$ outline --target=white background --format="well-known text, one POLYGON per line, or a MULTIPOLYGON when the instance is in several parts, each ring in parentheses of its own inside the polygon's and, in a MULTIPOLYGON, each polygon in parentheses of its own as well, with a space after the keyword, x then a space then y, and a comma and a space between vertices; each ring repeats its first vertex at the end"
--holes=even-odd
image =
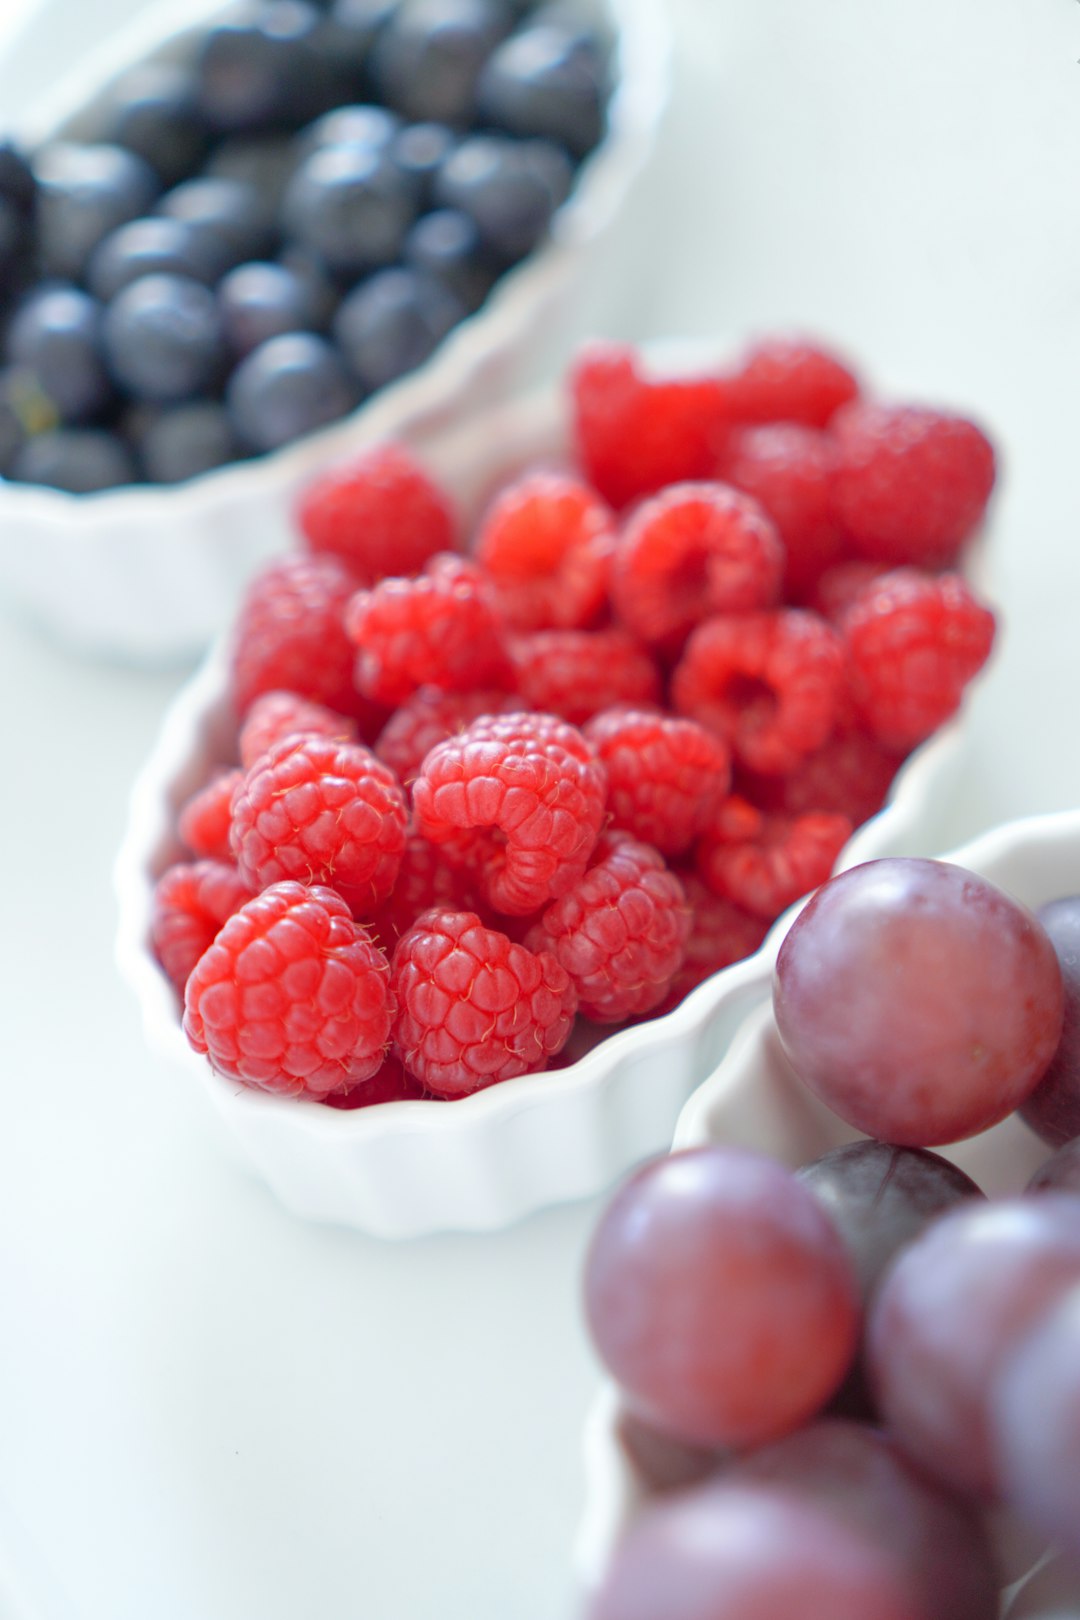
MULTIPOLYGON (((122 827, 127 789, 180 677, 91 666, 0 620, 0 847, 6 856, 0 890, 0 1541, 28 1599, 0 1598, 2 1620, 551 1620, 569 1614, 569 1554, 580 1498, 579 1429, 596 1377, 579 1321, 577 1275, 594 1208, 555 1211, 499 1236, 387 1246, 289 1219, 204 1136, 196 1101, 144 1054, 135 1012, 112 972, 110 864, 122 827)), ((1015 814, 1080 804, 1080 470, 1080 7, 1064 0, 672 0, 676 77, 672 111, 651 184, 639 200, 641 297, 629 332, 742 334, 794 326, 827 335, 859 357, 881 390, 975 408, 1004 448, 1005 479, 995 518, 995 576, 1006 625, 996 662, 973 706, 974 749, 961 796, 940 810, 940 847, 1015 814)), ((13 116, 135 0, 38 0, 0 58, 0 108, 13 116)), ((0 41, 23 7, 0 1, 0 41)))

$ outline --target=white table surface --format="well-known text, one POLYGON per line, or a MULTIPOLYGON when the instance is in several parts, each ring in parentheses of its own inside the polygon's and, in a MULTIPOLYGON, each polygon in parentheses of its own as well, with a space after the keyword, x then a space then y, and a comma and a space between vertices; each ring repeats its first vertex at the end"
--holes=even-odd
MULTIPOLYGON (((2 725, 0 1004, 4 1040, 0 1166, 0 1620, 551 1620, 571 1614, 569 1556, 580 1499, 579 1431, 596 1376, 579 1322, 577 1275, 596 1206, 551 1212, 500 1235, 388 1246, 293 1221, 207 1141, 194 1100, 144 1052, 135 1011, 113 973, 110 870, 130 782, 180 677, 90 666, 6 620, 0 621, 2 725)), ((652 183, 639 202, 647 283, 627 334, 814 330, 850 348, 885 391, 975 407, 1003 445, 1006 474, 995 517, 995 572, 1006 623, 999 655, 974 704, 971 765, 956 801, 941 807, 940 847, 1008 817, 1079 803, 1080 478, 1076 472, 1080 393, 1080 7, 1060 0, 671 0, 677 67, 672 113, 652 183)), ((0 0, 0 108, 13 115, 135 0, 0 0)))

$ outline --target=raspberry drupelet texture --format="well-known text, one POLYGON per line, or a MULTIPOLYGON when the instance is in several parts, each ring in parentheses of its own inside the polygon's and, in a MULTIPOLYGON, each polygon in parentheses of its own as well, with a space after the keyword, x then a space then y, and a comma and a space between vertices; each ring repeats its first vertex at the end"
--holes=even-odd
POLYGON ((344 629, 345 606, 357 587, 348 570, 336 558, 290 555, 270 563, 249 586, 234 629, 232 655, 232 692, 238 713, 244 715, 256 697, 265 692, 285 689, 346 714, 363 713, 353 682, 355 650, 344 629))
POLYGON ((499 912, 524 917, 565 892, 585 870, 604 821, 607 786, 606 773, 579 731, 549 714, 522 713, 479 718, 461 736, 447 740, 429 754, 412 792, 418 830, 473 873, 486 900, 499 912))
POLYGON ((422 687, 393 712, 374 745, 374 753, 393 771, 404 786, 409 786, 418 774, 425 757, 439 743, 462 732, 476 719, 488 714, 521 710, 520 700, 505 692, 486 690, 462 693, 441 691, 434 687, 422 687))
POLYGON ((580 480, 560 473, 541 471, 524 476, 499 494, 484 515, 475 541, 474 556, 493 581, 501 615, 509 629, 526 632, 551 628, 583 628, 594 623, 606 604, 610 563, 615 541, 613 515, 609 507, 580 480))
POLYGON ((691 913, 691 924, 683 961, 657 1011, 663 1013, 679 1005, 691 991, 715 973, 753 954, 761 944, 768 930, 768 922, 714 894, 695 872, 679 870, 677 875, 683 887, 691 913))
POLYGON ((659 671, 648 651, 629 633, 619 628, 593 631, 567 630, 542 631, 512 639, 511 650, 521 708, 556 714, 578 726, 600 711, 620 703, 652 704, 659 702, 663 690, 659 671))
POLYGON ((481 903, 467 871, 450 863, 442 850, 414 830, 407 835, 401 863, 393 889, 388 898, 365 919, 376 941, 389 952, 422 914, 434 908, 446 911, 476 911, 481 903))
POLYGON ((369 590, 356 593, 349 602, 344 621, 355 650, 355 685, 366 696, 382 704, 399 705, 425 684, 447 691, 464 691, 508 685, 512 677, 491 587, 480 568, 459 556, 444 553, 428 561, 422 574, 413 579, 387 578, 369 590))
POLYGON ((365 747, 317 737, 287 737, 256 762, 233 797, 231 845, 240 873, 254 890, 288 879, 334 887, 360 917, 385 900, 393 888, 405 846, 407 810, 403 791, 390 771, 365 747))
POLYGON ((806 605, 832 624, 838 625, 856 598, 874 581, 891 570, 889 565, 856 558, 842 560, 832 565, 820 576, 806 605))
POLYGON ((187 980, 184 1028, 190 1042, 220 1074, 275 1093, 318 1098, 349 1091, 380 1072, 388 1046, 394 1006, 387 959, 354 922, 342 897, 329 888, 283 881, 262 891, 229 918, 187 980))
POLYGON ((374 584, 385 576, 406 576, 419 572, 432 555, 455 549, 455 516, 447 498, 410 452, 395 442, 373 446, 342 467, 325 474, 305 491, 298 508, 299 525, 309 550, 336 556, 349 567, 357 585, 374 584))
POLYGON ((677 653, 690 630, 708 616, 720 613, 740 613, 771 607, 779 601, 785 556, 777 528, 760 506, 748 496, 720 483, 687 483, 671 486, 635 509, 619 539, 612 565, 611 596, 616 615, 632 632, 646 642, 677 653))
POLYGON ((327 1106, 342 1111, 354 1111, 378 1104, 401 1101, 434 1100, 421 1084, 406 1072, 400 1062, 393 1055, 388 1055, 377 1073, 347 1093, 332 1093, 320 1100, 327 1106))
POLYGON ((961 417, 915 406, 892 407, 860 402, 843 409, 833 426, 834 450, 833 498, 835 514, 854 551, 872 561, 934 569, 951 565, 983 517, 995 481, 995 456, 990 442, 976 425, 961 417))
POLYGON ((567 1041, 578 1000, 569 976, 548 951, 533 952, 484 924, 475 913, 434 910, 422 916, 396 946, 392 964, 392 986, 398 1009, 394 1027, 394 1052, 409 1073, 438 1096, 459 1097, 522 1074, 540 1071, 567 1041))
POLYGON ((355 720, 289 691, 272 691, 260 695, 251 705, 240 731, 238 746, 241 764, 247 770, 276 743, 290 736, 316 735, 344 742, 356 742, 357 728, 355 720))
POLYGON ((994 643, 995 615, 978 601, 959 575, 928 576, 915 570, 899 570, 878 579, 856 598, 841 622, 849 648, 852 694, 861 723, 883 747, 903 752, 920 743, 956 712, 967 684, 984 665, 994 643))
POLYGON ((612 825, 669 856, 683 853, 707 824, 731 785, 730 749, 719 737, 692 721, 621 706, 598 714, 583 727, 583 734, 608 772, 608 806, 612 825))
POLYGON ((816 429, 795 423, 775 423, 740 430, 732 435, 722 468, 724 479, 757 501, 776 526, 785 550, 784 595, 787 600, 804 601, 822 573, 843 556, 844 542, 832 508, 832 453, 830 436, 816 429))
POLYGON ((585 346, 571 373, 570 383, 579 458, 591 485, 616 509, 677 481, 709 478, 714 471, 727 420, 725 390, 715 377, 653 381, 642 375, 634 349, 612 342, 585 346))
POLYGON ((243 780, 244 772, 240 769, 221 769, 185 803, 178 816, 177 829, 182 842, 195 855, 209 859, 232 863, 230 832, 233 794, 243 780))
POLYGON ((602 835, 589 868, 567 893, 547 908, 525 937, 525 946, 534 951, 550 950, 568 973, 578 993, 580 1011, 595 1022, 614 1023, 646 1013, 662 1001, 682 964, 692 919, 683 888, 657 851, 619 831, 602 835))
POLYGON ((745 355, 741 367, 724 379, 731 416, 743 423, 788 422, 819 428, 826 427, 840 408, 859 394, 858 380, 845 363, 816 344, 793 338, 770 338, 755 345, 745 355))
POLYGON ((760 808, 798 815, 814 810, 841 813, 857 827, 881 809, 903 756, 885 749, 858 725, 853 714, 840 722, 832 737, 786 777, 741 777, 739 787, 760 808))
POLYGON ((739 763, 764 773, 787 774, 826 741, 836 722, 846 693, 846 648, 840 636, 818 616, 793 608, 768 613, 717 617, 706 621, 693 632, 672 677, 671 694, 675 710, 716 732, 729 743, 739 763))
POLYGON ((151 946, 157 959, 174 986, 182 993, 189 974, 210 945, 227 919, 252 897, 251 891, 241 878, 234 865, 214 860, 175 864, 166 870, 156 884, 153 897, 150 930, 151 946))
POLYGON ((697 871, 714 894, 769 922, 799 898, 829 878, 841 848, 854 830, 847 816, 817 811, 794 817, 764 814, 734 795, 724 803, 696 848, 697 871))

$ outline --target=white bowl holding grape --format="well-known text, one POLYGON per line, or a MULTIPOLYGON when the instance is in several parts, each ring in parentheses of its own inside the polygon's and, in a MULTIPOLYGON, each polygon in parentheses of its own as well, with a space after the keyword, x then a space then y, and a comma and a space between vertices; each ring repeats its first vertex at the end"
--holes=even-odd
POLYGON ((318 469, 364 442, 443 424, 540 376, 580 316, 652 146, 665 97, 667 48, 663 9, 655 0, 584 0, 530 20, 540 7, 509 0, 261 0, 258 6, 160 1, 62 82, 18 139, 35 173, 19 170, 14 149, 0 150, 0 190, 13 262, 0 264, 6 345, 0 367, 0 592, 29 617, 82 649, 142 662, 176 661, 202 651, 227 621, 252 571, 286 542, 295 495, 318 469))
MULTIPOLYGON (((578 1567, 598 1620, 651 1614, 628 1603, 627 1586, 667 1580, 666 1620, 682 1620, 676 1595, 718 1576, 674 1556, 697 1533, 722 1546, 728 1515, 743 1515, 743 1537, 772 1537, 757 1490, 809 1493, 894 1564, 870 1576, 860 1601, 919 1620, 991 1620, 998 1615, 1071 1615, 1080 1597, 1080 1538, 1075 1471, 1076 1340, 1080 1293, 1080 1017, 1080 812, 1010 823, 935 862, 897 860, 850 869, 825 884, 798 914, 773 961, 757 964, 764 1004, 748 1017, 724 1061, 682 1110, 672 1153, 627 1184, 602 1218, 585 1273, 590 1325, 613 1380, 597 1400, 586 1431, 587 1509, 578 1542, 578 1567), (774 1176, 769 1217, 822 1247, 824 1278, 840 1253, 849 1263, 855 1314, 851 1341, 827 1367, 848 1306, 831 1301, 818 1327, 789 1323, 802 1377, 824 1380, 796 1415, 778 1410, 767 1328, 741 1364, 713 1370, 710 1400, 737 1404, 740 1422, 685 1406, 709 1381, 683 1368, 692 1335, 660 1327, 646 1345, 625 1314, 630 1299, 640 1321, 676 1323, 687 1299, 659 1299, 662 1281, 639 1252, 636 1292, 626 1283, 621 1233, 643 1220, 716 1268, 707 1290, 725 1300, 734 1358, 754 1311, 799 1312, 816 1296, 787 1257, 786 1285, 769 1290, 767 1270, 755 1262, 740 1282, 706 1229, 710 1204, 762 1244, 754 1198, 737 1192, 746 1174, 774 1176), (1017 1586, 1053 1542, 1062 1546, 1055 1574, 1017 1586), (684 1209, 697 1200, 699 1224, 677 1229, 673 1200, 679 1176, 684 1209)), ((814 1587, 805 1543, 814 1526, 792 1520, 783 1571, 814 1587)), ((667 1257, 672 1290, 693 1289, 692 1272, 667 1257)), ((800 1385, 786 1376, 780 1398, 799 1403, 800 1385)))

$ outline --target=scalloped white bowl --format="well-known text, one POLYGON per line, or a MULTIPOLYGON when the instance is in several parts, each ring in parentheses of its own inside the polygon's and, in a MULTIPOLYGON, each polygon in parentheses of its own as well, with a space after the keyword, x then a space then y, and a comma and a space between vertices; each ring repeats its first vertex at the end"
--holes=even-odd
MULTIPOLYGON (((81 496, 0 479, 0 592, 21 614, 80 650, 143 664, 171 663, 200 653, 230 618, 245 584, 261 563, 289 542, 289 517, 298 492, 319 469, 380 438, 436 431, 545 374, 576 337, 626 220, 626 205, 652 151, 666 99, 669 47, 663 0, 591 0, 592 9, 613 33, 615 76, 605 137, 581 169, 571 197, 557 213, 549 241, 502 278, 482 308, 454 329, 423 367, 376 393, 350 416, 274 453, 213 471, 177 486, 133 486, 81 496)), ((29 147, 53 135, 92 140, 100 132, 109 89, 126 69, 145 60, 180 58, 209 21, 251 8, 214 0, 158 0, 64 80, 20 136, 29 147)), ((620 284, 639 258, 620 259, 620 284)))
MULTIPOLYGON (((686 1103, 676 1126, 673 1150, 720 1142, 769 1154, 793 1168, 860 1136, 815 1098, 798 1080, 780 1045, 771 1006, 771 980, 776 951, 782 936, 777 928, 765 949, 749 964, 758 1005, 738 1030, 722 1063, 686 1103)), ((941 857, 987 877, 1028 906, 1037 907, 1052 899, 1080 892, 1080 810, 1008 823, 941 857)), ((617 1434, 618 1398, 613 1384, 606 1382, 588 1416, 584 1439, 585 1507, 577 1541, 575 1566, 582 1588, 592 1591, 599 1584, 615 1544, 646 1495, 617 1434)), ((1019 1192, 1050 1151, 1015 1115, 982 1135, 938 1151, 962 1167, 990 1195, 1019 1192)), ((857 860, 876 858, 865 846, 857 860)), ((844 859, 845 868, 859 861, 844 859)))

